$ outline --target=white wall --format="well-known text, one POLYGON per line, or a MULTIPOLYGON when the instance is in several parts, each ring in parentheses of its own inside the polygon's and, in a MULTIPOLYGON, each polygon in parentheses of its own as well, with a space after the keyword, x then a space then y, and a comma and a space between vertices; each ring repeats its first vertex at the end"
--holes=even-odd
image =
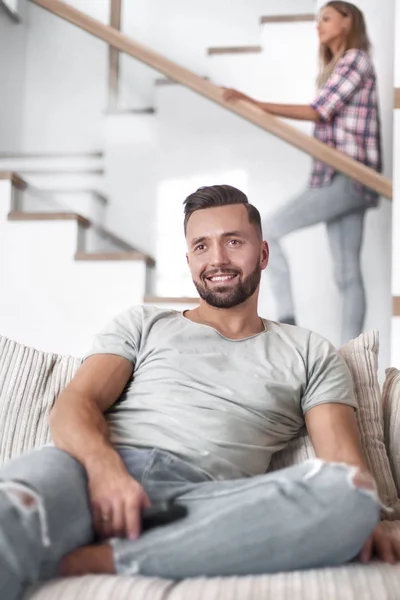
MULTIPOLYGON (((203 76, 208 74, 208 61, 206 49, 211 46, 234 46, 259 44, 260 39, 260 17, 266 15, 281 14, 310 13, 314 11, 315 5, 314 0, 253 0, 204 0, 200 2, 188 2, 184 0, 135 0, 135 2, 126 1, 123 5, 123 32, 158 52, 203 76)), ((155 74, 148 68, 128 57, 122 57, 121 72, 121 87, 123 95, 123 106, 141 107, 152 106, 154 91, 151 84, 155 74)))
POLYGON ((157 132, 157 119, 152 115, 121 114, 116 116, 107 116, 105 122, 105 167, 107 174, 107 185, 112 194, 112 200, 107 209, 107 227, 129 241, 138 249, 154 256, 156 247, 156 230, 155 226, 157 214, 156 193, 158 179, 158 163, 160 154, 158 146, 159 142, 157 132))
MULTIPOLYGON (((22 143, 24 108, 25 78, 25 64, 27 31, 25 22, 17 23, 11 20, 4 12, 0 10, 0 83, 2 91, 0 95, 0 152, 7 151, 17 151, 21 149, 22 143)), ((27 8, 23 5, 21 9, 27 8)))
POLYGON ((208 46, 252 45, 257 44, 260 31, 260 17, 265 15, 280 14, 307 13, 314 12, 314 0, 282 0, 278 3, 273 0, 253 0, 249 3, 244 0, 206 0, 189 3, 185 0, 137 0, 133 2, 124 2, 123 31, 138 41, 148 45, 157 51, 203 75, 207 60, 205 50, 208 46))
MULTIPOLYGON (((393 296, 400 296, 400 237, 399 233, 400 229, 400 181, 399 177, 400 169, 400 109, 395 109, 394 128, 394 188, 393 211, 393 243, 392 262, 393 266, 392 289, 393 296)), ((395 69, 394 82, 396 88, 400 88, 400 0, 396 0, 395 32, 397 33, 395 41, 395 69)), ((392 318, 392 365, 400 369, 400 316, 392 318)))
MULTIPOLYGON (((108 49, 106 44, 28 1, 27 22, 28 26, 26 81, 24 100, 24 128, 23 143, 25 151, 49 152, 56 150, 70 152, 86 152, 100 150, 103 145, 102 132, 103 112, 107 104, 107 57, 108 49)), ((109 16, 109 0, 74 0, 68 3, 107 24, 109 16)))
MULTIPOLYGON (((25 151, 88 151, 102 148, 102 116, 107 104, 107 50, 106 44, 25 0, 19 5, 28 15, 21 15, 29 27, 25 51, 14 35, 23 30, 7 22, 8 29, 14 33, 12 43, 26 59, 26 79, 19 61, 7 58, 8 80, 14 78, 5 104, 5 113, 9 116, 2 125, 1 146, 5 151, 19 149, 20 143, 10 113, 23 114, 23 133, 22 146, 25 151), (20 85, 25 81, 25 93, 13 91, 13 86, 20 85), (17 105, 23 101, 23 108, 17 105)), ((192 69, 204 75, 207 62, 205 49, 210 45, 259 43, 259 16, 276 12, 309 12, 313 6, 313 0, 286 0, 278 6, 271 0, 253 0, 251 4, 241 0, 222 0, 188 4, 182 0, 175 0, 167 3, 162 0, 124 1, 123 29, 126 33, 192 69)), ((155 72, 128 57, 122 57, 121 105, 128 107, 147 107, 153 105, 155 72)), ((109 0, 69 0, 70 4, 105 23, 109 20, 109 0)), ((0 51, 4 47, 0 61, 4 61, 10 46, 7 35, 0 31, 0 51)))

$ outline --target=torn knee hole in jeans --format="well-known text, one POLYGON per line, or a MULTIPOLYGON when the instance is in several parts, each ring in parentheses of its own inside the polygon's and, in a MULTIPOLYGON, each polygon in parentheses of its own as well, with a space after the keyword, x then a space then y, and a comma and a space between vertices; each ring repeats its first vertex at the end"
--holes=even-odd
POLYGON ((36 513, 38 514, 40 525, 43 546, 47 547, 51 545, 49 536, 47 518, 44 503, 42 499, 37 492, 25 484, 13 481, 8 482, 0 482, 0 491, 4 492, 16 508, 28 517, 36 513))
POLYGON ((389 510, 381 501, 379 497, 378 490, 375 480, 371 474, 365 471, 362 471, 359 467, 350 465, 346 463, 333 462, 329 462, 319 459, 309 460, 311 468, 311 470, 306 474, 305 479, 310 479, 317 475, 323 468, 329 466, 338 467, 347 472, 347 480, 351 488, 360 490, 362 492, 368 495, 380 504, 382 508, 389 510))
POLYGON ((354 486, 358 488, 376 492, 377 494, 377 486, 375 481, 373 477, 368 473, 362 471, 355 466, 350 474, 351 482, 354 486))

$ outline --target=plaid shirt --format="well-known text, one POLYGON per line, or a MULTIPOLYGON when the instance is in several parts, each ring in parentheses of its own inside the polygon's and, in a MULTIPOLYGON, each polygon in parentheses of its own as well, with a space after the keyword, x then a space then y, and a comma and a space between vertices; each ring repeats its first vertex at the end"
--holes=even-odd
MULTIPOLYGON (((376 77, 372 63, 367 53, 357 49, 352 49, 347 51, 339 62, 329 79, 319 92, 312 106, 318 113, 320 118, 315 127, 315 137, 329 146, 337 149, 354 159, 379 172, 382 171, 380 125, 377 91, 376 77)), ((330 185, 336 172, 333 168, 316 159, 309 184, 313 189, 330 185)), ((370 205, 377 205, 379 196, 376 192, 358 183, 354 183, 356 188, 370 205)))

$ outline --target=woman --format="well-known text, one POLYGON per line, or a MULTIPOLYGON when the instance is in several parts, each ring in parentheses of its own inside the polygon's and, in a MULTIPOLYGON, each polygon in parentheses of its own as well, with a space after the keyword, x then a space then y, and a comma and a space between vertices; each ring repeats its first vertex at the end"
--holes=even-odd
MULTIPOLYGON (((348 2, 330 1, 322 8, 318 20, 318 31, 320 42, 320 68, 317 97, 311 105, 285 105, 258 102, 235 90, 224 89, 224 99, 229 102, 247 100, 269 113, 286 118, 315 121, 315 137, 379 172, 382 168, 379 118, 376 77, 369 53, 371 45, 367 33, 363 13, 356 7, 348 2)), ((280 321, 295 324, 295 317, 288 264, 280 245, 281 238, 291 232, 322 222, 326 223, 329 241, 334 263, 335 278, 343 299, 342 342, 358 336, 363 328, 365 312, 365 295, 360 263, 364 219, 366 210, 378 205, 378 194, 358 184, 319 161, 315 161, 308 189, 286 205, 264 224, 264 234, 270 245, 271 253, 270 272, 272 289, 278 303, 280 321)))

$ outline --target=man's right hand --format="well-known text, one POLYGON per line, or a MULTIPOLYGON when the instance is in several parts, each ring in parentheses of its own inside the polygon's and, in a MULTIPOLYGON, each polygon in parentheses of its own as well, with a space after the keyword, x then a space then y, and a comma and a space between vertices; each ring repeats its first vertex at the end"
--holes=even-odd
POLYGON ((123 465, 114 468, 104 468, 96 472, 88 473, 89 480, 88 485, 95 530, 99 537, 106 539, 113 537, 128 538, 133 540, 139 537, 141 529, 141 514, 144 509, 150 507, 150 501, 144 489, 129 473, 123 465))

